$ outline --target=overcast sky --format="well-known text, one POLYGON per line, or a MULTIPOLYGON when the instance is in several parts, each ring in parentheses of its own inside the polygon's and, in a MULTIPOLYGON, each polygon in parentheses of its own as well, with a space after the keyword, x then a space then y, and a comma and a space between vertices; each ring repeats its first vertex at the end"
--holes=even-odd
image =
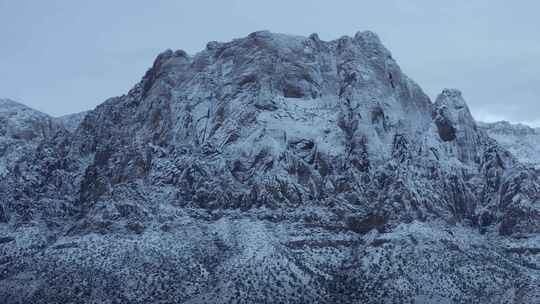
POLYGON ((362 30, 371 30, 377 33, 406 73, 418 82, 433 99, 445 86, 462 90, 476 118, 489 121, 503 119, 540 125, 540 2, 491 0, 415 1, 311 1, 256 1, 252 0, 238 1, 134 1, 112 1, 0 0, 0 96, 14 99, 55 116, 91 109, 109 97, 124 94, 142 77, 158 53, 168 48, 183 49, 192 54, 202 50, 209 40, 226 41, 263 29, 275 32, 306 35, 316 32, 323 40, 330 40, 362 30))

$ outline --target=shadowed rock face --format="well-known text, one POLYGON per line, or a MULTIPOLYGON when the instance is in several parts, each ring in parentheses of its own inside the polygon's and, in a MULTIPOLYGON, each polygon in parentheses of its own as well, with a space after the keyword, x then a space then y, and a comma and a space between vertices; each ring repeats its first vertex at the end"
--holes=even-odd
POLYGON ((52 303, 76 301, 114 303, 262 303, 269 302, 306 303, 383 303, 387 301, 441 301, 491 303, 494 298, 528 304, 537 295, 539 257, 522 249, 539 240, 538 173, 519 162, 476 126, 459 90, 444 90, 434 104, 402 71, 375 34, 366 31, 327 42, 314 35, 305 38, 262 31, 227 43, 212 42, 196 56, 170 50, 160 54, 144 77, 127 95, 111 98, 76 121, 75 126, 44 133, 28 151, 9 159, 4 180, 0 180, 0 227, 7 238, 0 245, 0 297, 11 303, 52 303))

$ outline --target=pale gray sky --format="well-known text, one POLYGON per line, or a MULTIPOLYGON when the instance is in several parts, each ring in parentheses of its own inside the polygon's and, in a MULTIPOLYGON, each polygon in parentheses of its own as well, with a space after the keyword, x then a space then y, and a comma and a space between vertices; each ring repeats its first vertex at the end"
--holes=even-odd
POLYGON ((540 124, 540 1, 475 0, 433 1, 428 0, 348 1, 287 0, 259 1, 250 0, 240 1, 166 1, 46 0, 0 0, 0 96, 14 99, 53 115, 60 115, 93 108, 107 98, 125 93, 140 79, 157 54, 166 48, 183 49, 192 54, 202 49, 209 40, 226 41, 260 30, 303 35, 317 32, 322 39, 329 40, 361 30, 372 30, 378 34, 406 73, 418 82, 432 98, 445 87, 460 88, 478 120, 502 119, 540 124))

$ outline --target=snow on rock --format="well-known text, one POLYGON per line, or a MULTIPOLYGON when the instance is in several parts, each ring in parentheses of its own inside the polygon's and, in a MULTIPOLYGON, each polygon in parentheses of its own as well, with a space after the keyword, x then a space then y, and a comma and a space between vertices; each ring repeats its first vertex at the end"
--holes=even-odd
POLYGON ((6 176, 12 169, 18 158, 19 158, 38 146, 41 141, 52 136, 61 127, 54 122, 52 118, 45 114, 9 99, 0 99, 0 177, 6 176))
POLYGON ((82 112, 65 115, 57 118, 63 125, 68 131, 73 132, 77 129, 84 119, 89 111, 84 111, 82 112))
POLYGON ((1 124, 0 135, 18 140, 30 141, 34 140, 37 141, 45 137, 50 131, 52 122, 49 116, 36 110, 34 110, 20 103, 7 99, 0 99, 0 114, 1 124))
POLYGON ((14 130, 28 130, 26 114, 17 120, 3 133, 12 140, 35 140, 22 152, 0 157, 9 170, 0 181, 0 229, 8 236, 0 241, 0 297, 11 303, 106 302, 133 303, 161 302, 166 303, 400 303, 405 302, 492 303, 494 299, 511 299, 516 303, 532 303, 537 297, 539 266, 530 242, 513 241, 527 237, 533 244, 540 230, 540 180, 537 172, 526 166, 477 126, 459 90, 444 90, 434 103, 406 76, 374 32, 362 32, 330 41, 321 41, 316 34, 304 37, 262 31, 228 42, 210 42, 205 49, 191 57, 182 50, 162 52, 139 83, 125 95, 109 99, 86 114, 65 118, 53 132, 13 139, 14 130))
POLYGON ((516 156, 520 161, 526 164, 540 168, 540 130, 521 124, 513 124, 503 121, 499 122, 491 123, 481 123, 480 127, 487 132, 489 136, 496 140, 499 144, 516 156))

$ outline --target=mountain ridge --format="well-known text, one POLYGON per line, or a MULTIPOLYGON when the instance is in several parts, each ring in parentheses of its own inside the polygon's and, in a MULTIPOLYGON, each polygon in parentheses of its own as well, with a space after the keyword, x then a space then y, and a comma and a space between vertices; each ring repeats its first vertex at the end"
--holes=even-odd
POLYGON ((540 129, 531 127, 522 123, 515 124, 504 121, 501 122, 485 123, 480 124, 480 127, 486 131, 488 135, 495 139, 504 147, 517 157, 523 163, 539 168, 540 164, 540 151, 537 147, 540 142, 540 129))

